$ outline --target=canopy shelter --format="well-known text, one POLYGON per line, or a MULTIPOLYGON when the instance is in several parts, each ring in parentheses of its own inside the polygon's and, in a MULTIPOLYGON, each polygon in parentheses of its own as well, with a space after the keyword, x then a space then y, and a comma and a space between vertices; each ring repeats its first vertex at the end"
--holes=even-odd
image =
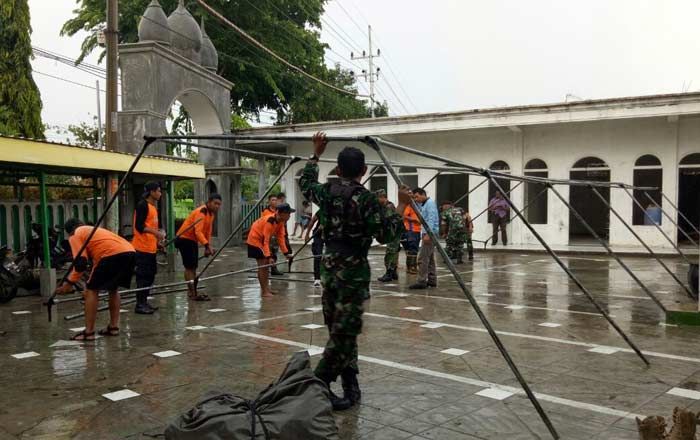
MULTIPOLYGON (((48 227, 54 224, 61 226, 66 219, 72 216, 82 217, 84 221, 96 221, 99 200, 107 200, 103 193, 107 187, 109 176, 125 173, 133 162, 135 155, 67 144, 20 138, 0 136, 0 185, 13 187, 20 200, 22 192, 29 187, 39 187, 39 201, 35 211, 41 225, 44 242, 43 260, 45 267, 49 267, 48 227), (55 220, 53 206, 49 206, 47 192, 49 188, 71 188, 93 190, 91 216, 87 204, 74 204, 70 207, 57 206, 55 220), (80 177, 79 183, 51 183, 46 176, 67 176, 80 177)), ((167 229, 170 236, 174 235, 173 190, 172 180, 205 179, 205 167, 193 161, 169 157, 147 156, 142 158, 135 169, 131 182, 137 184, 152 180, 166 182, 167 229)), ((5 245, 11 243, 15 250, 19 249, 23 228, 26 235, 30 234, 32 206, 28 204, 21 210, 19 204, 14 202, 3 203, 0 199, 0 241, 5 245), (8 225, 11 233, 8 237, 8 225), (25 221, 19 220, 22 215, 25 221)))

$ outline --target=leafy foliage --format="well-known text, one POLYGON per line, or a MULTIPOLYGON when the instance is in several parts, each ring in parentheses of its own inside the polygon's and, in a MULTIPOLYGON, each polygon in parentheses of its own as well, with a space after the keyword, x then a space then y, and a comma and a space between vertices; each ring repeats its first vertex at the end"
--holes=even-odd
MULTIPOLYGON (((243 40, 238 34, 207 15, 194 1, 188 1, 188 9, 197 18, 204 16, 208 33, 219 53, 219 73, 235 84, 230 98, 234 114, 259 120, 261 109, 272 109, 278 113, 277 123, 294 123, 367 117, 369 113, 366 103, 352 96, 339 93, 292 72, 280 63, 243 40)), ((319 41, 320 19, 327 0, 209 0, 209 4, 275 52, 313 75, 348 91, 357 92, 355 81, 349 71, 337 66, 330 68, 324 64, 325 45, 319 41)), ((83 30, 91 34, 83 41, 81 59, 97 48, 96 32, 105 26, 105 0, 77 0, 78 4, 74 17, 64 24, 62 34, 72 35, 83 30)), ((132 43, 138 41, 138 23, 150 0, 120 0, 120 43, 132 43)), ((160 0, 167 14, 176 8, 177 0, 160 0)), ((379 115, 386 113, 386 105, 379 106, 379 115)))
POLYGON ((30 63, 32 52, 30 36, 31 30, 29 9, 27 0, 1 0, 0 5, 0 134, 44 139, 44 130, 41 118, 42 103, 39 91, 32 77, 32 71, 30 63))

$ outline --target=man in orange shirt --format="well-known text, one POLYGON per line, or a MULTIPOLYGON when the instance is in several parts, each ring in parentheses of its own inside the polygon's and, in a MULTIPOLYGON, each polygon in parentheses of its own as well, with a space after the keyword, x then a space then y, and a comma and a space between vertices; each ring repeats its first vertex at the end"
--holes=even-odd
MULTIPOLYGON (((118 291, 118 287, 129 288, 134 269, 135 251, 132 245, 121 237, 106 229, 99 227, 79 257, 75 261, 73 269, 64 283, 56 289, 56 294, 66 294, 72 292, 74 286, 88 266, 88 261, 92 260, 92 270, 84 291, 85 329, 72 336, 71 340, 84 341, 91 341, 95 339, 95 327, 99 297, 97 292, 105 290, 109 292, 109 302, 110 324, 104 329, 100 330, 98 334, 104 336, 119 336, 120 298, 118 291)), ((64 229, 69 236, 69 241, 73 255, 76 256, 92 231, 93 226, 85 226, 81 220, 73 218, 65 222, 64 229)))
POLYGON ((247 239, 248 251, 248 257, 256 260, 258 267, 257 275, 260 284, 262 297, 271 297, 274 293, 270 290, 269 283, 269 267, 266 266, 274 262, 270 245, 272 237, 277 237, 277 241, 281 249, 288 259, 291 259, 291 254, 286 244, 285 237, 285 226, 291 214, 295 212, 286 202, 277 206, 275 214, 266 216, 264 215, 252 225, 247 239))
MULTIPOLYGON (((204 255, 208 257, 214 254, 214 250, 211 244, 212 229, 216 214, 222 205, 222 199, 221 195, 215 193, 210 195, 206 204, 198 207, 191 212, 178 231, 175 243, 176 248, 180 251, 184 268, 185 268, 184 275, 186 281, 191 281, 195 279, 199 259, 198 250, 200 243, 205 249, 204 255)), ((188 283, 189 298, 196 301, 208 301, 211 299, 205 294, 198 294, 193 283, 188 283)))
MULTIPOLYGON (((159 222, 157 205, 162 196, 161 185, 156 182, 148 182, 144 187, 143 198, 136 205, 133 222, 133 235, 132 244, 136 252, 136 265, 135 270, 136 288, 142 288, 149 287, 153 285, 157 271, 157 255, 159 243, 165 239, 165 233, 159 229, 159 222)), ((147 300, 150 290, 136 292, 137 300, 134 313, 141 314, 153 314, 158 308, 149 304, 147 300)))
MULTIPOLYGON (((412 274, 417 274, 417 256, 419 247, 421 226, 416 214, 411 205, 407 203, 403 213, 404 225, 406 231, 402 239, 404 249, 406 252, 406 261, 407 273, 412 274)), ((412 192, 409 190, 409 196, 412 196, 412 192)))

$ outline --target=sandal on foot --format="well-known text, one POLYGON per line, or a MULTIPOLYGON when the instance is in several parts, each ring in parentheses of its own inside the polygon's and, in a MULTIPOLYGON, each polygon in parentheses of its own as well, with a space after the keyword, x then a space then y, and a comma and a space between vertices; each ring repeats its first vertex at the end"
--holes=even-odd
POLYGON ((190 300, 197 301, 211 301, 211 299, 208 295, 204 294, 197 294, 195 295, 190 295, 189 298, 190 300))
POLYGON ((70 337, 70 340, 73 341, 83 342, 84 341, 94 341, 95 339, 95 332, 87 332, 84 330, 77 333, 70 337))
POLYGON ((98 331, 98 335, 103 336, 119 336, 119 327, 115 327, 107 326, 107 327, 98 331))

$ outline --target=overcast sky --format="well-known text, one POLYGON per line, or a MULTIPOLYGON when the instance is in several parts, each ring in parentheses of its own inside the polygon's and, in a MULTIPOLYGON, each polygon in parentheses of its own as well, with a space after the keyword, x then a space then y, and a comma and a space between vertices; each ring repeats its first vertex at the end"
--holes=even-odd
MULTIPOLYGON (((350 47, 358 51, 367 47, 366 27, 369 20, 382 55, 377 61, 382 70, 379 86, 380 97, 388 99, 392 114, 439 112, 475 108, 565 101, 567 93, 586 99, 700 90, 700 33, 697 29, 700 6, 698 1, 589 0, 581 1, 549 0, 432 0, 428 2, 415 0, 339 0, 328 3, 323 39, 338 53, 328 52, 329 61, 338 60, 346 67, 354 67, 342 57, 349 58, 350 47), (403 104, 391 92, 392 87, 403 104)), ((43 118, 46 123, 64 125, 89 120, 96 112, 96 91, 36 74, 35 78, 40 88, 44 105, 43 118)), ((73 38, 59 37, 60 26, 69 18, 76 4, 74 0, 29 0, 34 32, 32 38, 35 46, 72 57, 78 57, 83 35, 73 38)), ((95 77, 49 60, 38 58, 32 63, 36 71, 61 77, 94 87, 95 77)), ((96 64, 96 55, 87 60, 96 64)))

